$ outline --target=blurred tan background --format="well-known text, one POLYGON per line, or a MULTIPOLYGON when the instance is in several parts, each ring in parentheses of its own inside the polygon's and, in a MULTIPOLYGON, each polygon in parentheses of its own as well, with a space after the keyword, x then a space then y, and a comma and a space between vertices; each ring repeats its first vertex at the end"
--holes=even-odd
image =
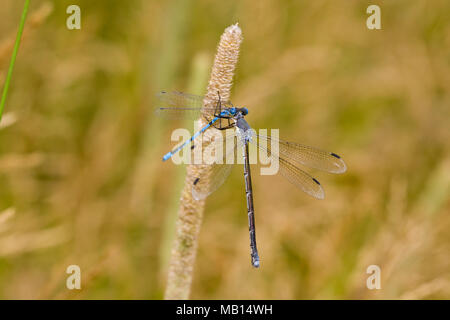
MULTIPOLYGON (((209 198, 201 231, 191 297, 198 299, 361 299, 450 298, 450 187, 450 2, 445 0, 425 1, 278 1, 274 0, 246 1, 32 1, 0 130, 0 298, 93 299, 162 299, 169 255, 185 168, 161 162, 162 155, 170 149, 170 131, 188 123, 164 121, 153 116, 154 94, 162 89, 204 94, 218 39, 227 26, 239 22, 244 37, 231 100, 250 109, 248 120, 254 128, 280 128, 280 137, 336 152, 345 159, 349 170, 343 176, 310 171, 323 185, 327 196, 323 202, 309 197, 280 177, 253 176, 257 235, 262 264, 258 271, 251 268, 242 167, 237 167, 223 187, 209 198), (72 264, 81 266, 83 290, 66 290, 66 267, 72 264), (66 6, 76 3, 81 7, 82 30, 69 31, 66 27, 66 6), (371 4, 381 5, 382 31, 366 29, 366 8, 371 4), (366 268, 373 264, 381 266, 381 290, 366 289, 366 268)), ((2 88, 24 1, 3 0, 0 9, 0 83, 2 88)))

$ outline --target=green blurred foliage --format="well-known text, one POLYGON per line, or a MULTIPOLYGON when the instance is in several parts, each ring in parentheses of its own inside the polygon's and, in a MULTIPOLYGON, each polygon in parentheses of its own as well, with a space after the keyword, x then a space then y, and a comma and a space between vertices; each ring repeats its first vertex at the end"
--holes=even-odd
MULTIPOLYGON (((13 77, 4 117, 16 120, 0 130, 0 298, 127 299, 159 299, 163 297, 168 257, 185 169, 161 161, 161 156, 170 149, 170 133, 175 128, 192 124, 164 121, 153 116, 154 93, 162 89, 204 94, 210 67, 220 35, 227 26, 238 22, 245 34, 233 90, 233 103, 249 107, 248 121, 256 128, 280 128, 280 137, 336 152, 346 160, 348 171, 344 175, 334 176, 312 171, 326 189, 325 201, 313 200, 280 178, 254 175, 256 224, 262 267, 255 271, 250 264, 246 208, 241 168, 236 168, 226 184, 208 200, 200 238, 191 298, 212 299, 278 299, 355 298, 359 299, 450 298, 449 182, 450 178, 450 4, 447 0, 425 1, 274 1, 138 1, 76 1, 82 11, 82 30, 66 29, 66 9, 73 1, 58 1, 33 1, 13 77), (78 264, 82 271, 82 291, 68 291, 65 286, 67 265, 78 264), (366 29, 366 6, 377 3, 382 9, 382 30, 366 29), (374 263, 382 269, 382 290, 366 289, 366 268, 374 263)), ((5 0, 0 8, 0 85, 4 80, 23 4, 19 1, 5 0)))

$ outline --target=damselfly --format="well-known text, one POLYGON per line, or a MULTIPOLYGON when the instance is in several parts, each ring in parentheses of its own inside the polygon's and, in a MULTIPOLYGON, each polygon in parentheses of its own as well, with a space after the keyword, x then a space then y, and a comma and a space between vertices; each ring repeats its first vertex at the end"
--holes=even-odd
MULTIPOLYGON (((335 153, 324 151, 297 143, 288 142, 268 136, 259 135, 254 132, 244 118, 248 113, 248 109, 244 107, 235 107, 229 102, 221 101, 219 93, 214 108, 203 107, 204 97, 178 92, 170 92, 162 91, 157 96, 159 105, 156 111, 161 115, 173 118, 186 118, 197 119, 203 116, 206 120, 207 124, 186 141, 176 148, 163 156, 163 161, 168 160, 175 154, 187 146, 208 129, 227 130, 234 130, 235 134, 227 135, 227 139, 236 137, 237 142, 234 149, 225 153, 224 158, 228 156, 230 152, 234 154, 238 145, 242 150, 250 238, 251 262, 254 267, 259 267, 260 263, 256 242, 254 209, 249 157, 249 144, 253 144, 258 148, 264 150, 270 158, 279 161, 279 173, 297 187, 309 195, 318 199, 324 199, 324 193, 319 181, 298 167, 299 164, 331 173, 342 173, 346 171, 346 165, 339 155, 335 153), (272 148, 275 142, 278 148, 272 148)), ((231 172, 232 165, 223 160, 211 164, 209 178, 197 177, 194 181, 191 192, 196 200, 204 199, 220 187, 231 172)))

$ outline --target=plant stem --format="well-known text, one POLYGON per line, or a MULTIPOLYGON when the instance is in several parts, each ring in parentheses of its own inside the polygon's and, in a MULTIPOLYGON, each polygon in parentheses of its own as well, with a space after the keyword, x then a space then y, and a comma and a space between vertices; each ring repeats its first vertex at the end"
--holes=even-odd
MULTIPOLYGON (((189 165, 187 168, 187 173, 181 199, 180 208, 176 225, 176 233, 170 261, 165 298, 169 300, 176 299, 188 299, 189 297, 192 280, 199 233, 202 220, 205 202, 204 200, 198 201, 193 199, 192 192, 192 185, 196 178, 208 179, 210 172, 210 166, 206 165, 189 165)), ((242 39, 242 32, 237 24, 228 27, 222 35, 218 46, 205 98, 203 103, 205 107, 213 107, 218 99, 218 91, 223 102, 229 100, 232 85, 232 81, 239 54, 239 50, 242 39)), ((202 117, 199 121, 202 126, 206 124, 202 117)), ((208 129, 204 135, 208 137, 208 129)), ((206 138, 201 143, 205 143, 206 138)))
POLYGON ((0 105, 0 121, 1 121, 5 104, 8 91, 11 79, 14 66, 20 43, 21 38, 23 31, 28 10, 29 4, 29 0, 25 0, 25 3, 16 39, 8 71, 5 82, 1 100, 0 105))

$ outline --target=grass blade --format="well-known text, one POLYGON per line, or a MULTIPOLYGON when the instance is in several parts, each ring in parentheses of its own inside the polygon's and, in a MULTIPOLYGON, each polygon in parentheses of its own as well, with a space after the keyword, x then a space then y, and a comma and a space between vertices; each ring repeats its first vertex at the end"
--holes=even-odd
POLYGON ((0 121, 1 121, 4 108, 12 74, 16 58, 20 44, 20 42, 23 31, 28 10, 29 4, 29 0, 26 0, 25 3, 16 39, 8 71, 5 82, 1 100, 0 105, 0 121))

